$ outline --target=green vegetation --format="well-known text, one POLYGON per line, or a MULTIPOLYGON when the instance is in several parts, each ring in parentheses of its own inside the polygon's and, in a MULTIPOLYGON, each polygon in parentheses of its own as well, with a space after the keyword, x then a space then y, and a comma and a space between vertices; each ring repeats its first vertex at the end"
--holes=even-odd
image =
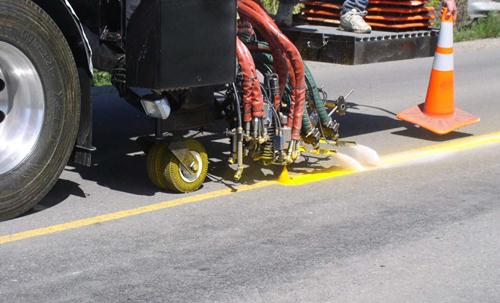
POLYGON ((276 14, 277 10, 278 10, 279 2, 278 0, 263 0, 262 2, 267 11, 271 13, 272 14, 276 14))
POLYGON ((427 2, 427 6, 433 7, 438 11, 442 1, 440 0, 430 0, 427 2))
POLYGON ((488 17, 481 18, 467 26, 462 27, 460 30, 455 33, 455 41, 465 41, 479 39, 491 38, 500 37, 500 14, 490 14, 488 17))
MULTIPOLYGON (((279 6, 279 0, 262 0, 262 4, 271 15, 275 15, 277 13, 279 6)), ((300 12, 300 9, 302 5, 303 4, 299 4, 295 9, 294 13, 297 14, 300 12)))
MULTIPOLYGON (((455 40, 456 42, 481 39, 500 37, 500 14, 490 14, 489 16, 472 21, 468 15, 467 0, 457 0, 458 16, 457 20, 455 22, 456 29, 455 34, 455 40)), ((436 14, 440 16, 441 0, 428 0, 428 6, 433 6, 436 10, 436 14)), ((436 18, 435 27, 439 27, 439 18, 436 18)))
POLYGON ((107 86, 111 85, 111 76, 109 73, 96 70, 94 70, 93 86, 107 86))

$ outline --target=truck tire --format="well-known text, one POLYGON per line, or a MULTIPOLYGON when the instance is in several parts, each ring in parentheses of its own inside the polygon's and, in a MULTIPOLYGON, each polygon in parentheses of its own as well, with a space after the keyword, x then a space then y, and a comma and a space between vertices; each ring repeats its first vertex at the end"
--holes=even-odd
POLYGON ((80 88, 77 68, 71 51, 61 31, 49 16, 39 7, 30 0, 0 0, 0 7, 0 221, 12 218, 24 213, 37 204, 50 190, 55 184, 68 161, 74 146, 79 125, 80 105, 80 88))

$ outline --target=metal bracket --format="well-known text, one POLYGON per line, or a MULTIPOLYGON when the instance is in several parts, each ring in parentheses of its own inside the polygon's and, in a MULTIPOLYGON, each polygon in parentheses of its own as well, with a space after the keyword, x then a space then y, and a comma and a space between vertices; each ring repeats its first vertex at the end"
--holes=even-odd
POLYGON ((158 136, 158 133, 155 137, 151 136, 139 137, 136 142, 143 149, 145 153, 148 153, 150 148, 154 144, 166 144, 169 150, 175 158, 179 160, 180 164, 187 170, 191 173, 196 174, 199 168, 196 159, 185 142, 182 137, 158 136))
POLYGON ((168 148, 172 153, 179 161, 182 166, 191 173, 195 174, 198 171, 197 162, 194 156, 189 149, 184 140, 175 140, 169 144, 168 148))
POLYGON ((305 43, 307 48, 314 49, 321 49, 327 46, 329 42, 329 38, 325 35, 321 35, 321 37, 316 40, 316 41, 312 39, 308 39, 305 43), (319 40, 321 41, 318 41, 319 40))

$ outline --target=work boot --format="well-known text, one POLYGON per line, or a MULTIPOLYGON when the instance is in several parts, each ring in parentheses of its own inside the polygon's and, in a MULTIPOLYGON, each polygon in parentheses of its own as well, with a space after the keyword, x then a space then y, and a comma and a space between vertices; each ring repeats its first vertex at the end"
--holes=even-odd
POLYGON ((370 33, 372 29, 371 29, 370 25, 367 24, 363 18, 368 13, 365 11, 360 13, 357 9, 352 9, 340 17, 340 28, 347 31, 358 33, 370 33))

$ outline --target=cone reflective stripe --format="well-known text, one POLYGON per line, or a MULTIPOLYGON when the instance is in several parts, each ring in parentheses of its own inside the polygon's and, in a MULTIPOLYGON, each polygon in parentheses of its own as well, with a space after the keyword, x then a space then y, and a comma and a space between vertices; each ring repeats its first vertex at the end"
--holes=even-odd
POLYGON ((446 15, 442 20, 441 26, 440 29, 440 34, 438 40, 438 47, 447 48, 453 48, 453 22, 452 18, 447 20, 446 15))
POLYGON ((431 131, 438 134, 446 134, 465 126, 479 122, 480 119, 458 108, 455 108, 454 99, 454 68, 453 45, 453 17, 447 17, 447 11, 445 8, 442 13, 441 28, 431 74, 425 103, 418 106, 413 107, 398 114, 399 119, 418 125, 431 131))

